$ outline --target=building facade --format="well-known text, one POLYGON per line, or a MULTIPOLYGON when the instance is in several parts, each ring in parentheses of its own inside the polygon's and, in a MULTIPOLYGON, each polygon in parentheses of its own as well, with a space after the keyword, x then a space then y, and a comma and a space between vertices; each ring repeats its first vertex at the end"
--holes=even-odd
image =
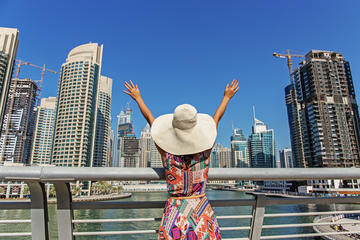
POLYGON ((107 153, 109 154, 108 161, 109 159, 108 165, 109 167, 113 167, 113 159, 114 153, 113 155, 114 151, 114 133, 112 129, 112 125, 111 127, 110 136, 110 151, 107 153))
POLYGON ((47 165, 51 165, 51 157, 53 140, 53 136, 55 127, 56 105, 56 97, 49 97, 41 99, 41 103, 37 111, 36 123, 35 127, 33 143, 31 157, 31 165, 40 165, 38 166, 47 165))
POLYGON ((127 134, 126 136, 122 137, 122 141, 121 158, 121 162, 123 163, 123 167, 128 168, 136 168, 140 167, 140 152, 139 139, 136 138, 134 134, 127 134))
POLYGON ((144 167, 159 168, 163 167, 162 162, 161 156, 156 147, 155 143, 152 138, 151 135, 151 129, 148 123, 145 128, 142 129, 140 139, 141 154, 140 161, 140 167, 144 167))
POLYGON ((232 167, 242 168, 246 168, 249 167, 249 159, 248 142, 241 129, 233 129, 233 134, 231 137, 231 163, 232 167))
POLYGON ((252 128, 252 134, 250 135, 248 140, 249 144, 249 148, 250 166, 253 168, 275 168, 276 166, 275 146, 274 133, 273 129, 268 129, 266 125, 261 121, 255 118, 254 119, 254 124, 252 128))
POLYGON ((123 145, 123 137, 124 137, 128 134, 132 134, 133 132, 132 115, 132 111, 128 104, 128 106, 125 111, 120 111, 119 115, 117 117, 116 131, 115 135, 114 144, 114 153, 113 166, 116 167, 124 167, 124 163, 121 160, 121 149, 123 148, 122 143, 123 145))
POLYGON ((147 124, 145 128, 142 129, 140 136, 140 146, 141 150, 140 159, 140 167, 150 167, 151 165, 151 147, 152 143, 151 132, 150 126, 147 124))
POLYGON ((30 159, 32 144, 34 128, 36 117, 35 109, 37 85, 31 79, 18 79, 14 78, 11 82, 8 98, 6 105, 4 119, 1 126, 0 147, 0 165, 19 164, 27 165, 30 164, 30 159))
POLYGON ((305 61, 293 73, 297 100, 301 106, 299 111, 301 131, 301 140, 295 142, 302 143, 300 147, 292 144, 292 148, 303 148, 304 154, 305 167, 360 167, 359 149, 360 145, 359 116, 358 107, 355 96, 355 91, 351 74, 349 62, 345 60, 342 54, 336 52, 312 50, 305 57, 305 61))
POLYGON ((14 28, 6 28, 0 27, 0 126, 2 126, 2 123, 5 113, 6 104, 8 96, 11 81, 15 62, 17 52, 18 44, 18 30, 14 28))
POLYGON ((94 154, 93 167, 108 167, 110 161, 109 157, 110 155, 109 153, 111 149, 111 135, 110 137, 111 131, 111 122, 110 118, 111 110, 111 105, 112 83, 112 79, 101 75, 99 83, 97 101, 97 113, 96 126, 95 143, 94 154))
POLYGON ((291 145, 292 147, 293 163, 294 167, 301 168, 306 167, 305 162, 304 153, 301 124, 300 115, 301 104, 299 102, 297 98, 295 89, 295 85, 292 81, 292 83, 288 85, 285 89, 285 98, 287 110, 291 145))
POLYGON ((220 143, 216 143, 212 150, 211 154, 210 155, 210 167, 213 168, 230 168, 232 167, 231 158, 231 148, 223 147, 220 143))
POLYGON ((292 152, 291 148, 286 148, 284 149, 279 151, 280 165, 281 168, 293 168, 293 165, 292 152))
POLYGON ((93 165, 93 156, 95 141, 95 134, 97 110, 97 103, 98 85, 101 70, 103 46, 96 43, 89 43, 77 47, 71 50, 64 64, 62 64, 60 75, 57 99, 57 110, 52 159, 53 164, 57 166, 80 167, 89 167, 93 165))

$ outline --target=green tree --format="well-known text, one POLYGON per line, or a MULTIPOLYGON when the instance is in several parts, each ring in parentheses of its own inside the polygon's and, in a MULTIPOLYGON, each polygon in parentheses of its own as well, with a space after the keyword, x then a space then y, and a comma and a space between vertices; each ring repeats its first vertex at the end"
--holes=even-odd
POLYGON ((56 190, 54 186, 52 185, 50 188, 49 192, 49 196, 52 197, 56 197, 56 190))
POLYGON ((29 185, 25 185, 23 189, 23 195, 29 195, 30 194, 30 190, 28 186, 29 185))
POLYGON ((95 195, 103 195, 111 193, 113 190, 113 186, 109 183, 104 181, 100 181, 93 184, 92 183, 91 189, 91 193, 95 195))
POLYGON ((121 194, 124 189, 123 186, 119 185, 121 186, 117 186, 116 189, 118 194, 121 194))
POLYGON ((81 187, 77 185, 73 187, 72 190, 72 194, 75 196, 80 196, 81 194, 81 187))

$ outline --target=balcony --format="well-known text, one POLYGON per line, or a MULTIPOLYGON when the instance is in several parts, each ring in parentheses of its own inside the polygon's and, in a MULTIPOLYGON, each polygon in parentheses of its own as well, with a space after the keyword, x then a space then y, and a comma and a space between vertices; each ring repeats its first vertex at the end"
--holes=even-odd
MULTIPOLYGON (((159 222, 161 216, 148 216, 144 218, 130 218, 92 219, 74 219, 74 210, 85 209, 163 209, 165 201, 110 201, 88 202, 73 202, 70 190, 70 182, 79 181, 140 181, 165 180, 163 169, 159 168, 110 168, 36 167, 0 167, 0 180, 17 181, 23 181, 28 184, 32 200, 0 201, 0 209, 30 209, 30 219, 0 220, 0 224, 31 224, 31 232, 18 232, 0 233, 0 237, 30 237, 35 240, 50 240, 48 205, 45 190, 45 183, 51 183, 55 185, 57 200, 56 212, 57 218, 57 235, 60 240, 72 240, 79 236, 91 236, 91 240, 98 236, 116 236, 120 239, 127 239, 129 235, 139 235, 143 239, 149 239, 150 234, 154 240, 158 229, 141 229, 122 231, 80 231, 79 224, 90 223, 88 224, 122 223, 141 224, 149 222, 159 222)), ((217 215, 222 233, 229 231, 236 231, 244 233, 239 238, 222 238, 225 239, 269 239, 312 238, 331 235, 333 240, 340 235, 345 236, 352 233, 360 233, 360 229, 350 232, 343 232, 329 231, 331 222, 326 219, 334 215, 360 213, 359 209, 352 210, 285 212, 266 212, 267 207, 276 206, 315 204, 325 204, 329 205, 338 204, 360 203, 360 197, 317 197, 307 196, 288 198, 282 198, 270 197, 263 193, 255 193, 253 198, 245 199, 234 199, 210 200, 212 207, 220 207, 229 208, 230 215, 217 215), (279 224, 266 224, 268 219, 276 219, 306 217, 316 217, 317 221, 302 223, 283 222, 279 224), (268 230, 279 229, 310 228, 315 229, 311 232, 296 234, 287 234, 279 235, 269 234, 268 230), (251 210, 238 215, 233 209, 240 206, 247 206, 251 210), (222 226, 222 221, 230 220, 231 226, 222 226), (243 220, 248 224, 236 225, 237 220, 243 220)), ((355 168, 346 168, 268 169, 225 168, 209 169, 209 180, 250 180, 254 181, 275 180, 312 180, 347 179, 360 179, 360 170, 355 168)), ((353 220, 346 224, 354 224, 353 220)))

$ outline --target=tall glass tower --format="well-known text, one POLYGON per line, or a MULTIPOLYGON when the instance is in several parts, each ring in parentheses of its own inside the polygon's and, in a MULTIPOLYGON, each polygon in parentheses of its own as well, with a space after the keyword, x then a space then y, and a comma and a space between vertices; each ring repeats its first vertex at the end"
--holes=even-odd
POLYGON ((223 147, 220 143, 216 143, 212 150, 210 157, 210 167, 213 168, 231 168, 231 149, 226 147, 223 147))
POLYGON ((301 105, 298 100, 296 95, 294 83, 290 83, 285 89, 285 98, 287 110, 291 144, 292 148, 292 152, 293 166, 298 168, 302 168, 306 166, 305 163, 302 134, 300 114, 301 105))
POLYGON ((231 154, 232 164, 231 162, 232 167, 244 168, 249 167, 249 159, 248 142, 241 129, 233 129, 233 134, 231 137, 231 154))
POLYGON ((96 43, 89 43, 77 47, 71 50, 64 64, 62 64, 60 75, 57 98, 57 111, 53 150, 52 158, 52 162, 57 166, 81 167, 93 165, 94 148, 95 142, 95 134, 97 110, 97 103, 98 85, 101 70, 103 46, 96 43))
POLYGON ((120 111, 119 115, 117 117, 117 127, 115 135, 114 153, 113 164, 114 167, 124 167, 124 163, 121 159, 121 152, 123 148, 123 138, 128 134, 132 134, 133 132, 132 115, 132 111, 129 105, 128 105, 125 111, 120 111))
POLYGON ((56 97, 50 97, 41 99, 41 103, 37 111, 37 117, 34 134, 31 158, 31 165, 47 165, 51 164, 51 155, 54 129, 55 125, 56 107, 56 97))
POLYGON ((111 129, 110 110, 111 106, 112 84, 112 79, 101 75, 98 88, 97 111, 96 128, 95 145, 93 165, 95 167, 108 167, 110 162, 109 158, 110 144, 111 138, 110 140, 111 129))
POLYGON ((293 167, 292 152, 291 148, 284 148, 284 149, 279 151, 280 163, 280 168, 291 168, 293 167))
POLYGON ((267 126, 263 122, 259 120, 254 117, 254 124, 252 128, 252 133, 249 137, 250 164, 252 168, 276 168, 275 148, 274 133, 273 129, 267 129, 267 126))

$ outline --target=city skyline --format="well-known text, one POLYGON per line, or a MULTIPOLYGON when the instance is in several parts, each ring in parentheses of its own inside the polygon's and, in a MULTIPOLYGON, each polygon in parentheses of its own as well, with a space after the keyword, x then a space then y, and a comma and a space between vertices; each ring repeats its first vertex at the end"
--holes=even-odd
POLYGON ((360 119, 358 105, 360 98, 360 32, 355 28, 359 20, 360 0, 247 1, 231 0, 224 1, 208 0, 187 1, 149 0, 92 2, 64 0, 60 2, 41 0, 36 2, 3 0, 1 4, 0 27, 0 203, 1 236, 29 237, 33 239, 95 239, 110 236, 127 239, 162 238, 260 239, 336 237, 360 239, 360 213, 357 206, 360 196, 360 119), (180 120, 175 118, 167 129, 160 123, 159 132, 167 144, 159 146, 154 134, 157 118, 172 114, 177 106, 191 103, 197 111, 180 111, 180 120), (196 129, 201 122, 198 115, 204 113, 214 117, 215 126, 207 125, 218 133, 206 150, 188 139, 203 139, 211 136, 203 129, 196 129), (161 219, 158 214, 160 205, 167 200, 161 219), (182 143, 173 150, 175 139, 182 143))
MULTIPOLYGON (((80 63, 80 69, 82 66, 82 62, 75 62, 73 61, 75 60, 79 61, 89 57, 91 55, 87 56, 90 52, 92 52, 91 54, 95 56, 95 60, 98 65, 98 70, 95 69, 95 74, 100 74, 101 70, 102 54, 103 49, 103 45, 102 44, 99 48, 97 43, 91 43, 87 44, 84 44, 74 48, 70 52, 67 59, 66 58, 66 62, 73 62, 71 66, 73 66, 70 68, 75 68, 75 71, 77 71, 78 65, 74 65, 74 64, 78 64, 80 63), (97 47, 94 51, 94 46, 98 46, 97 47)), ((107 120, 105 120, 105 122, 109 122, 110 120, 110 108, 112 89, 111 87, 112 83, 112 79, 99 75, 99 79, 94 81, 103 81, 105 82, 99 84, 99 88, 100 87, 97 91, 101 92, 102 90, 104 95, 99 94, 99 102, 99 106, 101 106, 102 110, 98 110, 98 116, 100 112, 107 111, 106 115, 107 120), (105 100, 104 96, 106 96, 104 94, 109 95, 105 100), (110 80, 110 86, 108 82, 109 82, 110 80)), ((98 140, 97 140, 93 143, 91 143, 91 145, 95 145, 96 150, 97 149, 94 153, 95 153, 94 158, 102 158, 102 160, 95 160, 98 162, 94 163, 94 166, 110 166, 113 164, 107 161, 109 161, 109 156, 113 154, 112 153, 107 151, 105 147, 100 139, 98 140), (102 154, 106 154, 104 156, 100 155, 102 154), (94 143, 97 141, 98 141, 98 143, 94 143), (104 150, 100 150, 100 148, 102 149, 104 150)), ((326 54, 330 54, 331 52, 331 57, 335 54, 337 59, 338 58, 343 59, 342 55, 338 53, 334 52, 317 50, 311 50, 310 52, 305 55, 306 61, 304 61, 295 69, 294 73, 295 79, 298 74, 296 76, 296 72, 299 72, 310 58, 309 55, 312 54, 319 54, 317 53, 326 54)), ((294 98, 289 95, 291 90, 290 85, 291 87, 291 84, 285 87, 285 101, 287 105, 288 109, 289 124, 292 125, 288 127, 294 127, 293 123, 291 123, 291 119, 295 118, 294 117, 292 112, 294 111, 290 110, 289 110, 295 106, 289 105, 289 99, 294 98)), ((110 139, 108 136, 110 133, 109 125, 106 126, 107 131, 101 131, 106 129, 101 130, 97 128, 95 136, 100 137, 99 132, 106 132, 106 134, 100 138, 108 139, 104 142, 109 142, 105 145, 107 145, 110 143, 110 139)), ((355 96, 355 90, 352 88, 351 92, 353 100, 350 99, 350 103, 355 101, 355 113, 357 113, 357 108, 355 96)), ((348 61, 346 61, 346 64, 345 68, 346 68, 349 75, 350 80, 351 78, 350 65, 348 61)), ((131 113, 128 117, 132 118, 132 111, 130 107, 130 103, 131 101, 130 100, 127 104, 127 110, 125 111, 131 111, 131 113)), ((274 155, 274 161, 273 166, 279 165, 275 162, 279 160, 274 150, 273 153, 274 151, 273 157, 274 155)), ((276 149, 274 134, 272 132, 273 149, 276 149)), ((28 164, 30 161, 30 157, 27 158, 25 157, 24 163, 28 164)), ((58 90, 58 94, 63 92, 64 91, 60 88, 58 90)), ((90 165, 93 165, 92 161, 96 161, 91 159, 94 157, 91 157, 90 161, 90 165)), ((133 125, 131 122, 131 133, 133 133, 133 125)), ((254 114, 254 122, 258 121, 255 117, 255 111, 254 114)), ((297 157, 295 156, 293 161, 297 161, 297 157)), ((353 87, 353 83, 351 79, 351 87, 353 87)), ((58 86, 62 88, 62 83, 58 86)), ((234 157, 234 153, 232 153, 232 157, 233 159, 234 157)), ((137 136, 134 132, 133 137, 137 136)), ((26 151, 30 153, 30 150, 24 150, 26 151)), ((31 121, 32 124, 35 124, 35 122, 31 121)), ((137 140, 142 137, 138 136, 137 140)), ((85 66, 85 70, 89 67, 85 66)), ((120 115, 124 111, 120 111, 120 115)), ((234 126, 232 126, 233 130, 235 130, 234 126)), ((73 74, 71 69, 71 76, 73 74)), ((100 121, 104 122, 104 120, 104 119, 100 121)), ((104 128, 105 125, 101 127, 102 128, 104 128)), ((233 144, 231 139, 231 145, 233 144)), ((232 162, 235 162, 234 158, 232 162)), ((66 79, 66 74, 64 75, 66 79)), ((290 132, 290 137, 291 135, 291 130, 290 132)), ((68 72, 70 71, 69 67, 68 72)), ((77 72, 75 72, 76 76, 77 72)), ((75 91, 79 91, 77 90, 75 89, 75 91)), ((46 98, 42 98, 42 100, 44 99, 46 98)), ((98 119, 102 119, 101 117, 98 119)), ((254 128, 253 126, 253 130, 254 132, 254 128)), ((92 130, 90 131, 94 131, 96 130, 92 130)), ((251 136, 250 134, 249 139, 251 136)), ((89 164, 88 162, 86 165, 89 164)), ((93 154, 90 155, 93 156, 93 154)), ((13 29, 16 30, 18 29, 13 29)), ((357 115, 359 114, 354 114, 357 115)), ((116 156, 116 151, 115 154, 116 156)), ((303 161, 305 160, 300 160, 303 161)))
MULTIPOLYGON (((356 22, 358 1, 349 1, 339 4, 335 1, 307 1, 303 3, 290 3, 283 1, 276 3, 265 1, 258 3, 230 1, 222 3, 200 1, 192 4, 163 2, 153 3, 142 1, 138 3, 110 3, 106 5, 89 6, 85 12, 81 3, 71 3, 73 11, 79 10, 76 17, 70 14, 66 4, 60 4, 55 8, 37 8, 26 2, 18 3, 6 1, 2 4, 7 10, 0 18, 3 27, 13 27, 19 29, 19 41, 18 58, 40 65, 45 64, 51 69, 59 70, 67 52, 78 45, 94 42, 104 45, 104 60, 103 69, 107 76, 113 79, 112 118, 114 127, 116 116, 130 99, 122 93, 123 81, 130 79, 139 84, 144 99, 155 116, 172 112, 176 106, 182 103, 191 103, 201 112, 213 114, 221 99, 225 85, 234 78, 240 79, 240 89, 238 94, 231 102, 219 126, 218 142, 230 147, 229 138, 232 133, 232 121, 236 128, 242 128, 246 137, 250 134, 252 116, 251 109, 254 104, 257 109, 257 115, 274 130, 277 148, 290 147, 289 130, 283 89, 290 82, 286 62, 272 57, 272 52, 277 51, 284 52, 288 49, 298 50, 304 54, 313 49, 325 49, 342 53, 351 64, 355 88, 358 86, 360 75, 360 58, 356 44, 360 39, 360 33, 352 29, 348 23, 356 22), (323 24, 320 20, 335 15, 340 17, 331 24, 323 24), (42 38, 38 37, 40 26, 45 18, 48 24, 42 31, 48 33, 42 38), (172 97, 174 88, 179 92, 176 98, 172 97), (328 37, 333 30, 338 29, 338 33, 328 37), (98 19, 94 19, 92 13, 97 12, 98 19), (300 14, 300 18, 294 18, 294 13, 300 14), (304 26, 315 26, 309 29, 304 26), (204 94, 199 94, 201 88, 204 94), (274 14, 280 10, 281 14, 274 14)), ((56 96, 57 77, 46 74, 41 97, 56 96)), ((131 103, 134 113, 134 131, 138 137, 141 130, 146 124, 135 104, 131 103)), ((39 71, 24 67, 21 71, 21 77, 39 78, 39 71)))

